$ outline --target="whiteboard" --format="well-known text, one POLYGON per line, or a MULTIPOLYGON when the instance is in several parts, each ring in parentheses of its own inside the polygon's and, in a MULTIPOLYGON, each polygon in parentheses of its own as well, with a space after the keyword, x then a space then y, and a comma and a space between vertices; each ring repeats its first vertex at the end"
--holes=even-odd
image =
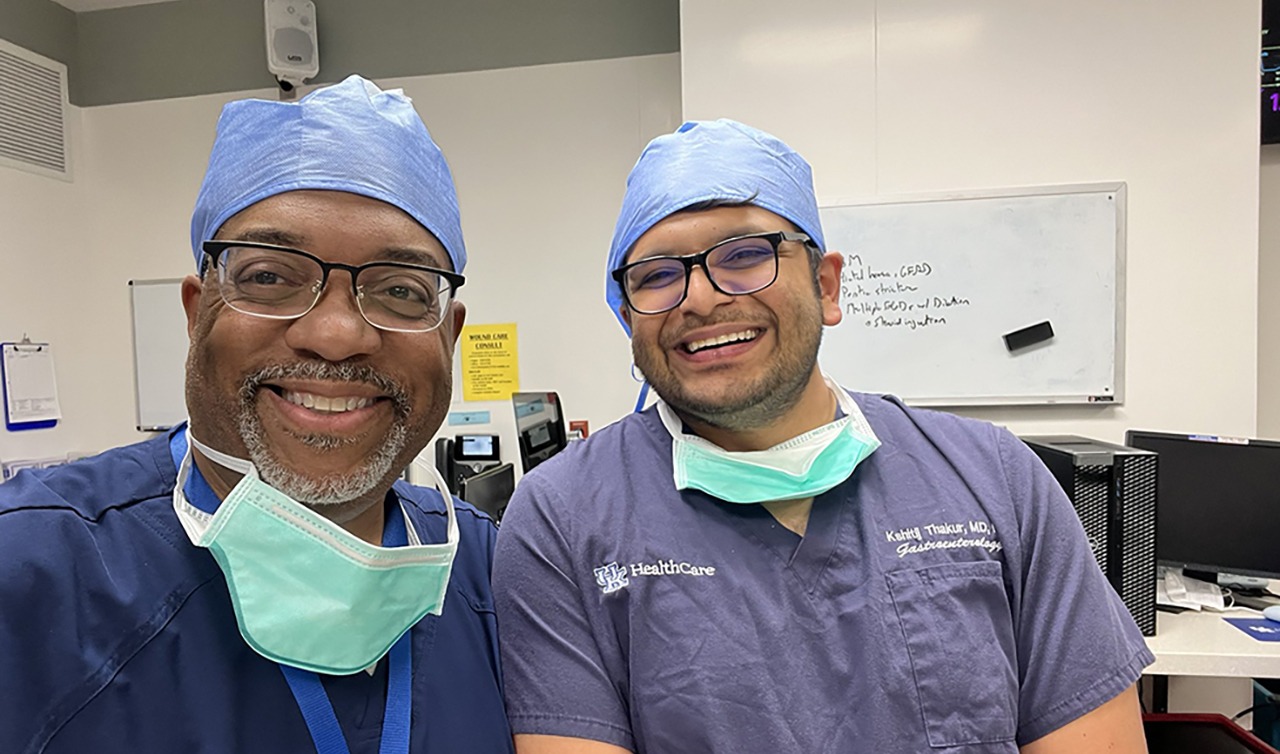
POLYGON ((836 201, 819 209, 828 249, 842 254, 841 324, 826 329, 819 357, 825 371, 846 387, 866 392, 895 394, 912 404, 945 406, 1068 403, 1120 403, 1123 399, 1125 212, 1126 188, 1124 182, 929 196, 858 203, 836 201), (1052 339, 1010 351, 1003 336, 1048 320, 1053 329, 1052 339))
POLYGON ((129 282, 132 309, 137 430, 146 431, 164 430, 186 420, 185 387, 185 365, 188 343, 186 314, 181 301, 181 279, 135 280, 129 282))

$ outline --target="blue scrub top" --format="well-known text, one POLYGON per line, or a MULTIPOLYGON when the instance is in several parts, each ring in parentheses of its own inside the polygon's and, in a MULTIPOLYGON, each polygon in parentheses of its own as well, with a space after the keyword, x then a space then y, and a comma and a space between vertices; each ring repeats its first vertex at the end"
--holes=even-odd
MULTIPOLYGON (((208 551, 191 545, 171 508, 175 471, 165 436, 50 470, 23 473, 0 487, 0 750, 8 754, 58 753, 235 752, 242 754, 315 751, 311 736, 279 667, 251 650, 240 635, 222 572, 208 551)), ((503 708, 494 614, 489 583, 495 528, 490 518, 455 500, 461 540, 441 616, 427 616, 413 628, 412 752, 511 752, 511 740, 503 708)), ((321 677, 352 754, 378 752, 387 686, 387 662, 382 661, 374 673, 321 677)), ((447 518, 438 493, 397 482, 391 494, 403 500, 424 542, 445 541, 447 518)))

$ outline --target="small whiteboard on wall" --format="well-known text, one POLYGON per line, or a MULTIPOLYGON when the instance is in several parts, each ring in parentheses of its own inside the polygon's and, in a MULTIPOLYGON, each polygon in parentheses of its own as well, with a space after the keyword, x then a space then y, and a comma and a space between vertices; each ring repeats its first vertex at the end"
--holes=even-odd
POLYGON ((844 256, 841 297, 842 323, 826 329, 819 359, 827 373, 849 389, 894 394, 915 405, 954 406, 1089 403, 1113 404, 1123 402, 1124 332, 1125 183, 1110 183, 954 194, 858 203, 833 202, 819 210, 828 248, 844 256), (1019 332, 1038 334, 1031 345, 1019 344, 1019 332))
POLYGON ((129 283, 132 307, 137 427, 141 431, 162 431, 187 419, 185 400, 185 364, 188 342, 185 313, 181 301, 181 279, 162 280, 134 280, 129 283))

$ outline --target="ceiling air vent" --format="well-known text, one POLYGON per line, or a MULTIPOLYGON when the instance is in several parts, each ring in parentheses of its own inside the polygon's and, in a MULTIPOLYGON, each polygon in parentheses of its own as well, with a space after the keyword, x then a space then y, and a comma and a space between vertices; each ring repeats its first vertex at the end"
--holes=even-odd
POLYGON ((0 39, 0 166, 14 167, 43 175, 71 180, 66 131, 67 93, 67 67, 0 39))

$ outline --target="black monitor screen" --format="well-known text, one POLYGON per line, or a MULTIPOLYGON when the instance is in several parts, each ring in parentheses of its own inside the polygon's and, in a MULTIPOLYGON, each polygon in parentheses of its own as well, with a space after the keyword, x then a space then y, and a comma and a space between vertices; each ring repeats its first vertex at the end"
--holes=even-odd
POLYGON ((496 518, 500 518, 514 491, 515 482, 513 465, 508 462, 468 478, 463 483, 462 498, 480 510, 496 518))
POLYGON ((526 434, 530 448, 540 448, 551 442, 551 431, 549 423, 544 423, 530 428, 526 434))
POLYGON ((1248 744, 1223 716, 1220 721, 1212 720, 1176 720, 1144 719, 1144 728, 1149 751, 1158 752, 1164 751, 1177 752, 1195 751, 1204 754, 1252 754, 1263 750, 1248 744))
POLYGON ((490 460, 495 461, 499 460, 498 439, 497 435, 457 435, 455 441, 455 459, 462 461, 479 461, 490 460))
POLYGON ((563 407, 556 392, 533 392, 529 393, 513 393, 512 400, 519 440, 522 467, 526 473, 553 456, 565 447, 566 440, 563 407))
POLYGON ((1209 571, 1280 578, 1280 547, 1276 541, 1280 531, 1280 443, 1237 440, 1203 436, 1130 431, 1125 439, 1128 446, 1158 452, 1156 559, 1166 564, 1209 571))

